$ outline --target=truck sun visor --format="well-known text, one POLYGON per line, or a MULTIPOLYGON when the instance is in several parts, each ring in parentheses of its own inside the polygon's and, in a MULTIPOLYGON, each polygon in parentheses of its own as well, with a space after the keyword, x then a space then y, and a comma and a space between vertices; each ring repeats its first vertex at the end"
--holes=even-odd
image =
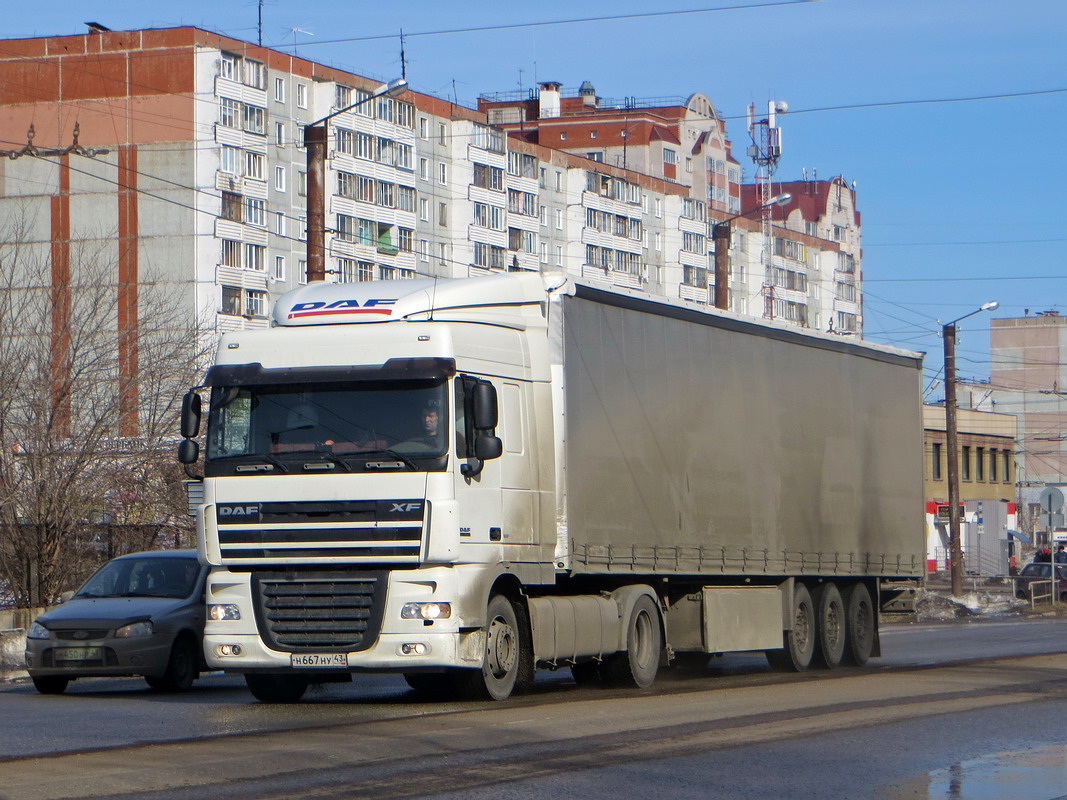
POLYGON ((294 383, 316 383, 387 380, 443 380, 456 374, 455 360, 450 358, 423 357, 390 359, 381 365, 353 366, 331 366, 266 368, 260 363, 214 365, 208 371, 205 384, 211 386, 271 385, 294 383))

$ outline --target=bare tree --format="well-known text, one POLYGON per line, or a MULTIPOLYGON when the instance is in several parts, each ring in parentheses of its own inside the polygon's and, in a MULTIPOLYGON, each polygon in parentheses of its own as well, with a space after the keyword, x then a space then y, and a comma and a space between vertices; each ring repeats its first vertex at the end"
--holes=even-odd
POLYGON ((143 282, 133 286, 117 284, 113 238, 72 242, 60 258, 25 235, 32 225, 10 222, 0 247, 0 587, 16 605, 43 605, 73 586, 107 557, 179 539, 188 525, 174 451, 180 397, 201 370, 206 337, 177 286, 143 282))

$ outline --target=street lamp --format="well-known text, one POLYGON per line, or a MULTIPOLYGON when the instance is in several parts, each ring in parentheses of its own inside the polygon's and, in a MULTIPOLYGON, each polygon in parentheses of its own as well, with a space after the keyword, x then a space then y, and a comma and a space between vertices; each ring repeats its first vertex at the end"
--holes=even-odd
POLYGON ((959 506, 959 475, 955 363, 956 323, 976 314, 997 309, 1000 303, 992 301, 942 326, 944 355, 945 406, 948 492, 950 543, 950 567, 952 595, 958 597, 963 593, 963 559, 961 539, 961 524, 959 506))
POLYGON ((307 212, 307 282, 323 281, 325 277, 325 168, 326 162, 328 121, 338 115, 385 96, 396 97, 408 88, 408 82, 401 77, 390 81, 375 93, 305 126, 304 131, 304 143, 306 150, 307 188, 308 205, 307 212))
POLYGON ((729 309, 728 264, 728 252, 731 236, 731 227, 729 223, 734 220, 775 205, 784 205, 792 199, 791 193, 783 193, 772 198, 765 203, 741 213, 736 214, 716 223, 712 230, 712 235, 715 246, 715 285, 714 304, 717 309, 729 309))

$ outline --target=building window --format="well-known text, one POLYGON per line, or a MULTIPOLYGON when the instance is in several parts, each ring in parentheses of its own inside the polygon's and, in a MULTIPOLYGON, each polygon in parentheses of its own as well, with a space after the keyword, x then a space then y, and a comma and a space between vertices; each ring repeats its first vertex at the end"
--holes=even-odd
POLYGON ((264 172, 265 168, 265 155, 249 151, 245 151, 245 176, 249 178, 260 180, 264 180, 265 176, 264 172))
POLYGON ((265 200, 252 198, 245 198, 245 222, 251 225, 262 227, 266 227, 266 204, 265 200))
POLYGON ((998 450, 992 447, 989 451, 989 482, 994 483, 998 481, 998 450))
POLYGON ((274 99, 278 102, 285 102, 285 80, 281 77, 276 77, 274 81, 274 99))
POLYGON ((264 246, 246 243, 244 249, 245 268, 258 271, 265 271, 266 267, 265 259, 266 249, 264 246))
POLYGON ((287 236, 287 216, 282 212, 275 212, 275 218, 276 222, 275 229, 275 233, 280 236, 287 236))
POLYGON ((942 456, 943 444, 935 442, 932 446, 931 474, 933 480, 943 480, 942 469, 942 456))
POLYGON ((555 259, 555 263, 558 267, 563 265, 563 246, 557 245, 555 249, 556 254, 555 259))
POLYGON ((664 164, 671 165, 676 164, 677 158, 676 152, 672 149, 668 148, 663 148, 663 160, 664 164))
POLYGON ((222 191, 222 202, 221 215, 223 219, 238 222, 243 221, 243 210, 242 197, 234 193, 222 191))
POLYGON ((286 170, 284 166, 275 166, 275 182, 274 187, 277 192, 286 192, 286 170))
POLYGON ((246 290, 245 297, 245 315, 251 317, 260 317, 265 316, 266 303, 266 292, 257 290, 246 290))
POLYGON ((298 173, 298 195, 304 197, 307 195, 307 174, 304 170, 298 173))
POLYGON ((286 263, 285 256, 275 256, 274 267, 272 277, 276 280, 281 281, 285 281, 286 263))
POLYGON ((239 171, 239 149, 234 147, 226 146, 222 146, 220 157, 220 171, 229 174, 237 175, 239 171))
POLYGON ((428 119, 425 117, 419 117, 418 123, 419 137, 424 140, 428 138, 428 119))
POLYGON ((567 138, 567 131, 562 131, 560 134, 560 140, 564 142, 567 138))
POLYGON ((1001 451, 1003 471, 1002 472, 1002 481, 1006 483, 1012 483, 1011 471, 1012 457, 1010 449, 1001 451))
POLYGON ((447 164, 443 162, 439 164, 439 183, 442 185, 447 185, 447 164))
POLYGON ((972 481, 971 458, 971 446, 962 446, 961 451, 960 463, 961 479, 965 481, 972 481))
POLYGON ((251 105, 246 104, 243 108, 243 130, 250 133, 266 135, 266 109, 251 105))
POLYGON ((266 67, 264 63, 245 58, 243 62, 243 83, 254 88, 265 90, 267 86, 266 79, 266 67))
POLYGON ((985 481, 985 447, 975 447, 975 481, 985 481))
POLYGON ((447 226, 448 222, 447 207, 447 203, 443 202, 439 202, 438 223, 441 226, 447 226))
POLYGON ((285 125, 278 121, 275 125, 275 144, 278 146, 285 146, 285 125))
POLYGON ((240 102, 229 98, 222 98, 220 101, 220 124, 226 127, 234 128, 238 128, 242 112, 240 102))
POLYGON ((220 314, 235 316, 240 316, 241 312, 241 291, 239 287, 223 286, 222 291, 220 314))
POLYGON ((307 109, 307 88, 306 84, 298 83, 296 89, 296 101, 298 108, 307 109))
POLYGON ((221 54, 220 73, 220 77, 230 80, 236 80, 239 73, 239 64, 240 60, 239 56, 224 52, 221 54))
POLYGON ((419 158, 419 175, 420 179, 425 180, 429 179, 428 158, 419 158))
POLYGON ((220 265, 237 268, 241 267, 241 242, 227 239, 221 239, 221 252, 220 265))

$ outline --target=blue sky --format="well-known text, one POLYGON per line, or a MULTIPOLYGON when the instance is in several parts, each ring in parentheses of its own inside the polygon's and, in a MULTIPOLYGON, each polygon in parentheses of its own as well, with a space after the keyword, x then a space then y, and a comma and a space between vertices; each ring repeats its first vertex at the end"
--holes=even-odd
MULTIPOLYGON (((400 73, 398 31, 407 33, 408 78, 415 89, 473 104, 480 93, 530 87, 536 80, 557 80, 572 88, 589 79, 602 97, 657 97, 706 92, 726 119, 737 157, 744 163, 747 103, 786 100, 792 111, 781 119, 785 152, 776 177, 791 181, 814 169, 822 179, 839 174, 856 183, 863 220, 867 339, 928 352, 927 374, 936 375, 941 361, 940 325, 995 299, 1002 305, 992 316, 1014 316, 1054 309, 1067 314, 1067 221, 1065 133, 1067 121, 1067 3, 1061 0, 836 0, 765 2, 754 0, 681 0, 543 1, 535 5, 407 0, 376 4, 266 0, 263 6, 263 42, 323 62, 385 80, 400 73), (420 34, 463 28, 712 8, 727 9, 697 13, 434 35, 420 34), (1024 95, 982 100, 962 100, 993 95, 1024 95), (876 107, 811 110, 884 103, 876 107), (375 36, 391 38, 326 43, 375 36)), ((175 4, 99 1, 92 3, 20 4, 7 9, 5 37, 81 34, 88 19, 119 29, 193 25, 256 41, 258 1, 244 0, 226 4, 191 0, 175 4)), ((961 322, 957 369, 962 377, 988 377, 988 319, 983 315, 961 322)))

